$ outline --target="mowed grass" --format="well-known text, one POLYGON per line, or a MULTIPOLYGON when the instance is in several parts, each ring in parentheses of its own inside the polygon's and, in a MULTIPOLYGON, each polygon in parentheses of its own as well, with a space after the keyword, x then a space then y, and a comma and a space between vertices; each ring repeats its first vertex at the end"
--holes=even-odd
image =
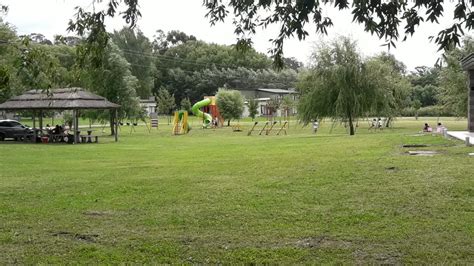
MULTIPOLYGON (((165 125, 149 134, 143 125, 130 135, 130 127, 122 127, 119 144, 108 138, 100 138, 102 143, 85 145, 57 145, 0 143, 0 264, 65 263, 253 263, 451 263, 468 264, 474 261, 474 157, 468 155, 474 148, 466 147, 462 142, 431 135, 416 135, 425 121, 435 125, 435 119, 397 119, 394 128, 378 132, 367 132, 368 122, 361 122, 356 136, 347 136, 345 128, 337 125, 330 134, 331 122, 324 122, 319 133, 313 136, 309 127, 304 128, 292 122, 287 136, 247 136, 245 132, 232 132, 230 128, 201 130, 196 120, 191 134, 171 137, 171 128, 165 125), (419 149, 439 151, 438 155, 430 157, 408 156, 406 151, 419 149), (401 144, 429 144, 426 148, 402 148, 401 144)), ((466 129, 466 120, 442 119, 450 129, 466 129)), ((247 130, 251 123, 242 123, 247 130)))

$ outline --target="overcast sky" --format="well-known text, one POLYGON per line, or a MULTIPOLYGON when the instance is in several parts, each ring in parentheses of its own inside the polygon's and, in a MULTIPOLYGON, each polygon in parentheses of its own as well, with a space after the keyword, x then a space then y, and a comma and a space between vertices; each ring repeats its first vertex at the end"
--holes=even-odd
MULTIPOLYGON (((201 0, 139 0, 142 17, 137 26, 151 39, 158 28, 166 32, 170 30, 179 30, 195 36, 199 39, 220 44, 233 44, 236 40, 233 30, 233 26, 230 20, 211 27, 205 16, 206 12, 201 0)), ((92 8, 91 0, 2 0, 1 2, 9 6, 9 11, 5 20, 15 26, 19 34, 40 33, 51 39, 57 34, 67 35, 66 29, 67 23, 74 13, 74 7, 79 6, 92 8)), ((352 22, 350 11, 338 11, 330 8, 324 15, 330 16, 333 20, 334 26, 330 28, 327 36, 313 34, 315 27, 308 27, 311 36, 304 41, 292 40, 286 41, 284 51, 286 57, 294 57, 303 62, 307 62, 315 42, 329 40, 339 35, 350 36, 357 41, 363 56, 369 56, 388 49, 381 46, 384 42, 364 31, 362 26, 352 22)), ((404 42, 400 42, 390 52, 406 64, 409 70, 422 65, 432 66, 440 55, 435 44, 429 41, 428 36, 436 35, 438 31, 452 23, 452 11, 455 5, 454 1, 446 1, 445 11, 447 15, 440 20, 440 24, 428 24, 420 26, 414 36, 404 42)), ((258 31, 257 35, 253 37, 255 49, 266 54, 271 45, 269 39, 277 37, 278 29, 276 25, 267 29, 258 31)), ((119 29, 125 24, 119 18, 107 21, 108 30, 119 29)))

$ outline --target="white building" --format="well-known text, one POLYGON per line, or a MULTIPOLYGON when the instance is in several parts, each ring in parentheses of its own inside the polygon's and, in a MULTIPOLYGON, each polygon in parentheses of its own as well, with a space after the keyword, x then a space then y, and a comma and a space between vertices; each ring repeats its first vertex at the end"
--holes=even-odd
MULTIPOLYGON (((293 89, 287 89, 289 90, 279 89, 260 88, 252 90, 242 90, 236 89, 241 92, 245 99, 251 99, 253 98, 257 100, 258 104, 257 112, 257 116, 282 116, 284 111, 280 109, 276 113, 272 113, 272 109, 268 105, 271 100, 274 100, 280 102, 284 96, 290 95, 295 102, 298 98, 298 93, 293 89)), ((242 117, 249 117, 248 102, 245 102, 244 111, 242 117)), ((288 115, 292 115, 296 114, 296 108, 291 109, 288 115)))
POLYGON ((144 111, 147 116, 148 116, 152 113, 156 113, 157 111, 157 105, 156 100, 154 96, 152 96, 147 99, 140 99, 140 105, 141 107, 144 111))

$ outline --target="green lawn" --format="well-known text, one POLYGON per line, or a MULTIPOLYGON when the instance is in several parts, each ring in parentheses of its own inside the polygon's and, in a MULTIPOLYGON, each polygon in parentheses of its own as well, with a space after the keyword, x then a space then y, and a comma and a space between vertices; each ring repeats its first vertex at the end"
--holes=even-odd
MULTIPOLYGON (((434 125, 437 119, 397 119, 394 128, 378 132, 367 132, 368 121, 361 122, 356 136, 348 136, 342 126, 335 127, 330 134, 331 122, 324 122, 318 135, 312 135, 309 127, 304 128, 292 122, 287 136, 246 136, 246 132, 232 132, 230 128, 201 130, 196 120, 189 135, 171 136, 171 128, 165 125, 149 134, 143 126, 130 135, 130 127, 122 127, 119 143, 114 143, 111 138, 101 138, 101 143, 85 145, 60 145, 0 143, 0 264, 101 263, 285 263, 448 263, 471 264, 474 260, 474 156, 467 156, 474 148, 465 147, 462 142, 431 135, 417 135, 425 120, 434 125), (431 157, 408 156, 405 152, 418 149, 435 150, 441 153, 431 157), (401 144, 429 144, 426 148, 402 148, 401 144)), ((466 120, 441 119, 451 129, 466 129, 466 120)), ((249 121, 241 123, 246 127, 250 125, 249 121)))

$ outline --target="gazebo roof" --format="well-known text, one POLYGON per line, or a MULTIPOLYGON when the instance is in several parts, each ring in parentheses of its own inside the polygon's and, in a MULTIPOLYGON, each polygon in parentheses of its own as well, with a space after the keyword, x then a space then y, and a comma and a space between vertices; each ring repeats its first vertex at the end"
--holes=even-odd
POLYGON ((84 109, 112 109, 119 108, 120 105, 110 102, 105 98, 92 93, 81 88, 76 87, 74 88, 64 88, 51 90, 49 95, 39 90, 30 90, 21 95, 14 97, 0 105, 0 110, 61 110, 84 109))

